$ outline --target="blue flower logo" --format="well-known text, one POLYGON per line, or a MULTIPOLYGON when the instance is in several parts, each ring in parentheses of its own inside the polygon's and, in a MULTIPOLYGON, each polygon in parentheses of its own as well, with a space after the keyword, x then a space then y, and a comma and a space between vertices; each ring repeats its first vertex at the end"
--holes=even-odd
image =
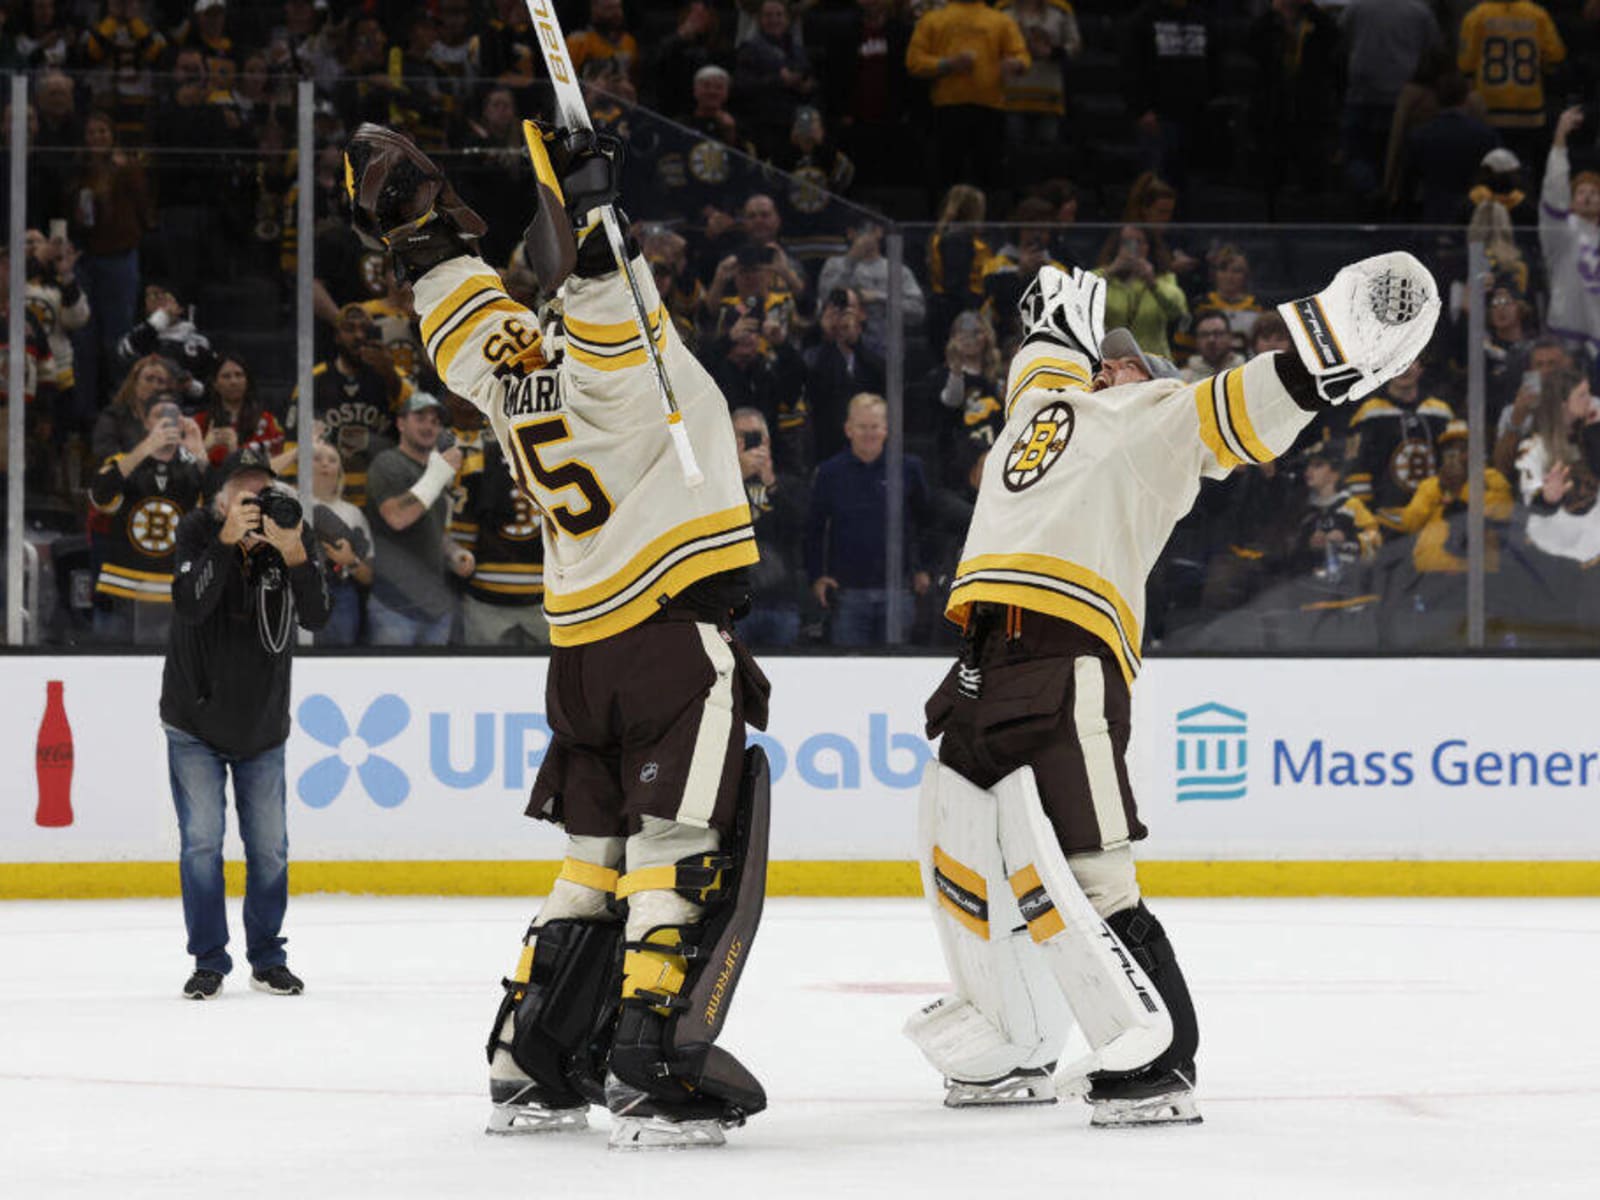
POLYGON ((353 767, 368 797, 381 808, 392 808, 404 803, 410 792, 410 782, 404 772, 391 761, 371 750, 394 739, 408 726, 411 714, 408 706, 397 694, 381 694, 368 705, 353 734, 341 709, 327 694, 312 694, 303 701, 297 713, 299 724, 310 737, 335 752, 310 765, 298 778, 297 795, 308 807, 326 808, 342 793, 353 767))

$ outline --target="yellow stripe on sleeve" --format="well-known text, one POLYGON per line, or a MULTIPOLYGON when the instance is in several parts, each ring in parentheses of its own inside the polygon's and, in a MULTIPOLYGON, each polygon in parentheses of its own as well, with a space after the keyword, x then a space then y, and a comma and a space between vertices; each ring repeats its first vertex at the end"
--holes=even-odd
POLYGON ((421 338, 424 344, 430 341, 434 334, 476 297, 487 290, 502 291, 503 287, 499 278, 493 275, 473 275, 455 288, 445 299, 422 318, 420 325, 421 338))
POLYGON ((1213 401, 1214 380, 1209 378, 1196 385, 1194 394, 1201 440, 1223 469, 1229 470, 1242 464, 1243 460, 1228 447, 1219 428, 1213 401))
POLYGON ((1263 463, 1273 460, 1276 456, 1259 438, 1248 415, 1242 368, 1237 368, 1228 372, 1225 378, 1227 411, 1235 433, 1239 442, 1257 463, 1263 463))
MULTIPOLYGON (((617 346, 639 337, 638 324, 632 319, 610 323, 594 323, 581 320, 567 314, 563 316, 563 328, 569 335, 598 346, 617 346)), ((665 306, 661 303, 649 317, 651 328, 658 344, 665 344, 665 306)))

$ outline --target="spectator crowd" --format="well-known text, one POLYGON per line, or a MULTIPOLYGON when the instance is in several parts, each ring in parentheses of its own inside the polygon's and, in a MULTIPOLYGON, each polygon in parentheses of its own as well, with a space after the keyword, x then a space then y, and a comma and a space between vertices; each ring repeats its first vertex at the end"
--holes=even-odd
MULTIPOLYGON (((1434 268, 1449 308, 1426 355, 1374 397, 1321 417, 1285 459, 1206 483, 1151 580, 1149 636, 1171 647, 1445 645, 1460 641, 1472 498, 1481 490, 1491 623, 1501 640, 1600 636, 1600 595, 1584 568, 1600 558, 1600 406, 1589 394, 1600 344, 1600 0, 1144 0, 687 0, 555 0, 596 123, 625 144, 623 205, 675 325, 726 393, 762 555, 744 633, 757 647, 875 646, 894 622, 917 645, 952 638, 940 615, 985 460, 1000 433, 1020 296, 1043 265, 1086 267, 1107 279, 1107 318, 1195 383, 1290 343, 1275 304, 1316 289, 1346 260, 1403 245, 1434 268), (1482 459, 1470 457, 1466 383, 1475 357, 1486 369, 1482 459), (901 493, 903 578, 887 579, 889 487, 901 493), (893 398, 905 438, 900 478, 887 477, 893 398), (1488 277, 1469 276, 1467 237, 1484 245, 1488 277), (1487 329, 1479 346, 1466 333, 1475 306, 1487 329)), ((426 362, 408 283, 350 232, 339 149, 363 120, 401 127, 437 158, 489 225, 481 252, 530 304, 537 290, 519 251, 532 189, 520 122, 548 109, 536 34, 522 0, 16 0, 0 7, 0 65, 28 76, 25 346, 25 442, 0 463, 25 470, 29 527, 52 547, 53 640, 160 643, 178 518, 208 495, 213 472, 237 449, 262 449, 292 485, 303 439, 312 441, 312 520, 334 581, 327 645, 543 645, 540 527, 475 410, 445 390, 426 362), (292 339, 298 245, 297 83, 314 84, 312 428, 300 428, 292 339), (438 448, 457 474, 431 509, 398 503, 438 448)))

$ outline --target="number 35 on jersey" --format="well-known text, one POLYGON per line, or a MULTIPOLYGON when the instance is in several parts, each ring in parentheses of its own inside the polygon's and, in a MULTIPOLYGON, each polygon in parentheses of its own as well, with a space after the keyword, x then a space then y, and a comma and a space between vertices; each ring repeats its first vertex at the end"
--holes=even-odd
POLYGON ((599 529, 611 516, 615 505, 591 466, 576 457, 564 456, 562 445, 574 436, 567 417, 561 413, 560 380, 555 367, 531 372, 506 391, 503 411, 514 443, 513 470, 518 485, 562 532, 579 539, 599 529))

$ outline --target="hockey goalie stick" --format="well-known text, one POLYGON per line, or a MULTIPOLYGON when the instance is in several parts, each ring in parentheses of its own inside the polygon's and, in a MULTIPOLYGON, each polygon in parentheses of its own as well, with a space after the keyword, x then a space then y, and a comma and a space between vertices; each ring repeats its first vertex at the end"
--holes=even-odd
MULTIPOLYGON (((700 486, 704 481, 659 350, 651 333, 643 296, 627 256, 624 238, 613 205, 600 208, 601 221, 614 258, 628 285, 635 320, 656 377, 658 394, 686 484, 691 488, 700 486)), ((539 46, 554 90, 557 119, 562 128, 592 130, 592 123, 551 0, 524 0, 536 29, 539 46)))

